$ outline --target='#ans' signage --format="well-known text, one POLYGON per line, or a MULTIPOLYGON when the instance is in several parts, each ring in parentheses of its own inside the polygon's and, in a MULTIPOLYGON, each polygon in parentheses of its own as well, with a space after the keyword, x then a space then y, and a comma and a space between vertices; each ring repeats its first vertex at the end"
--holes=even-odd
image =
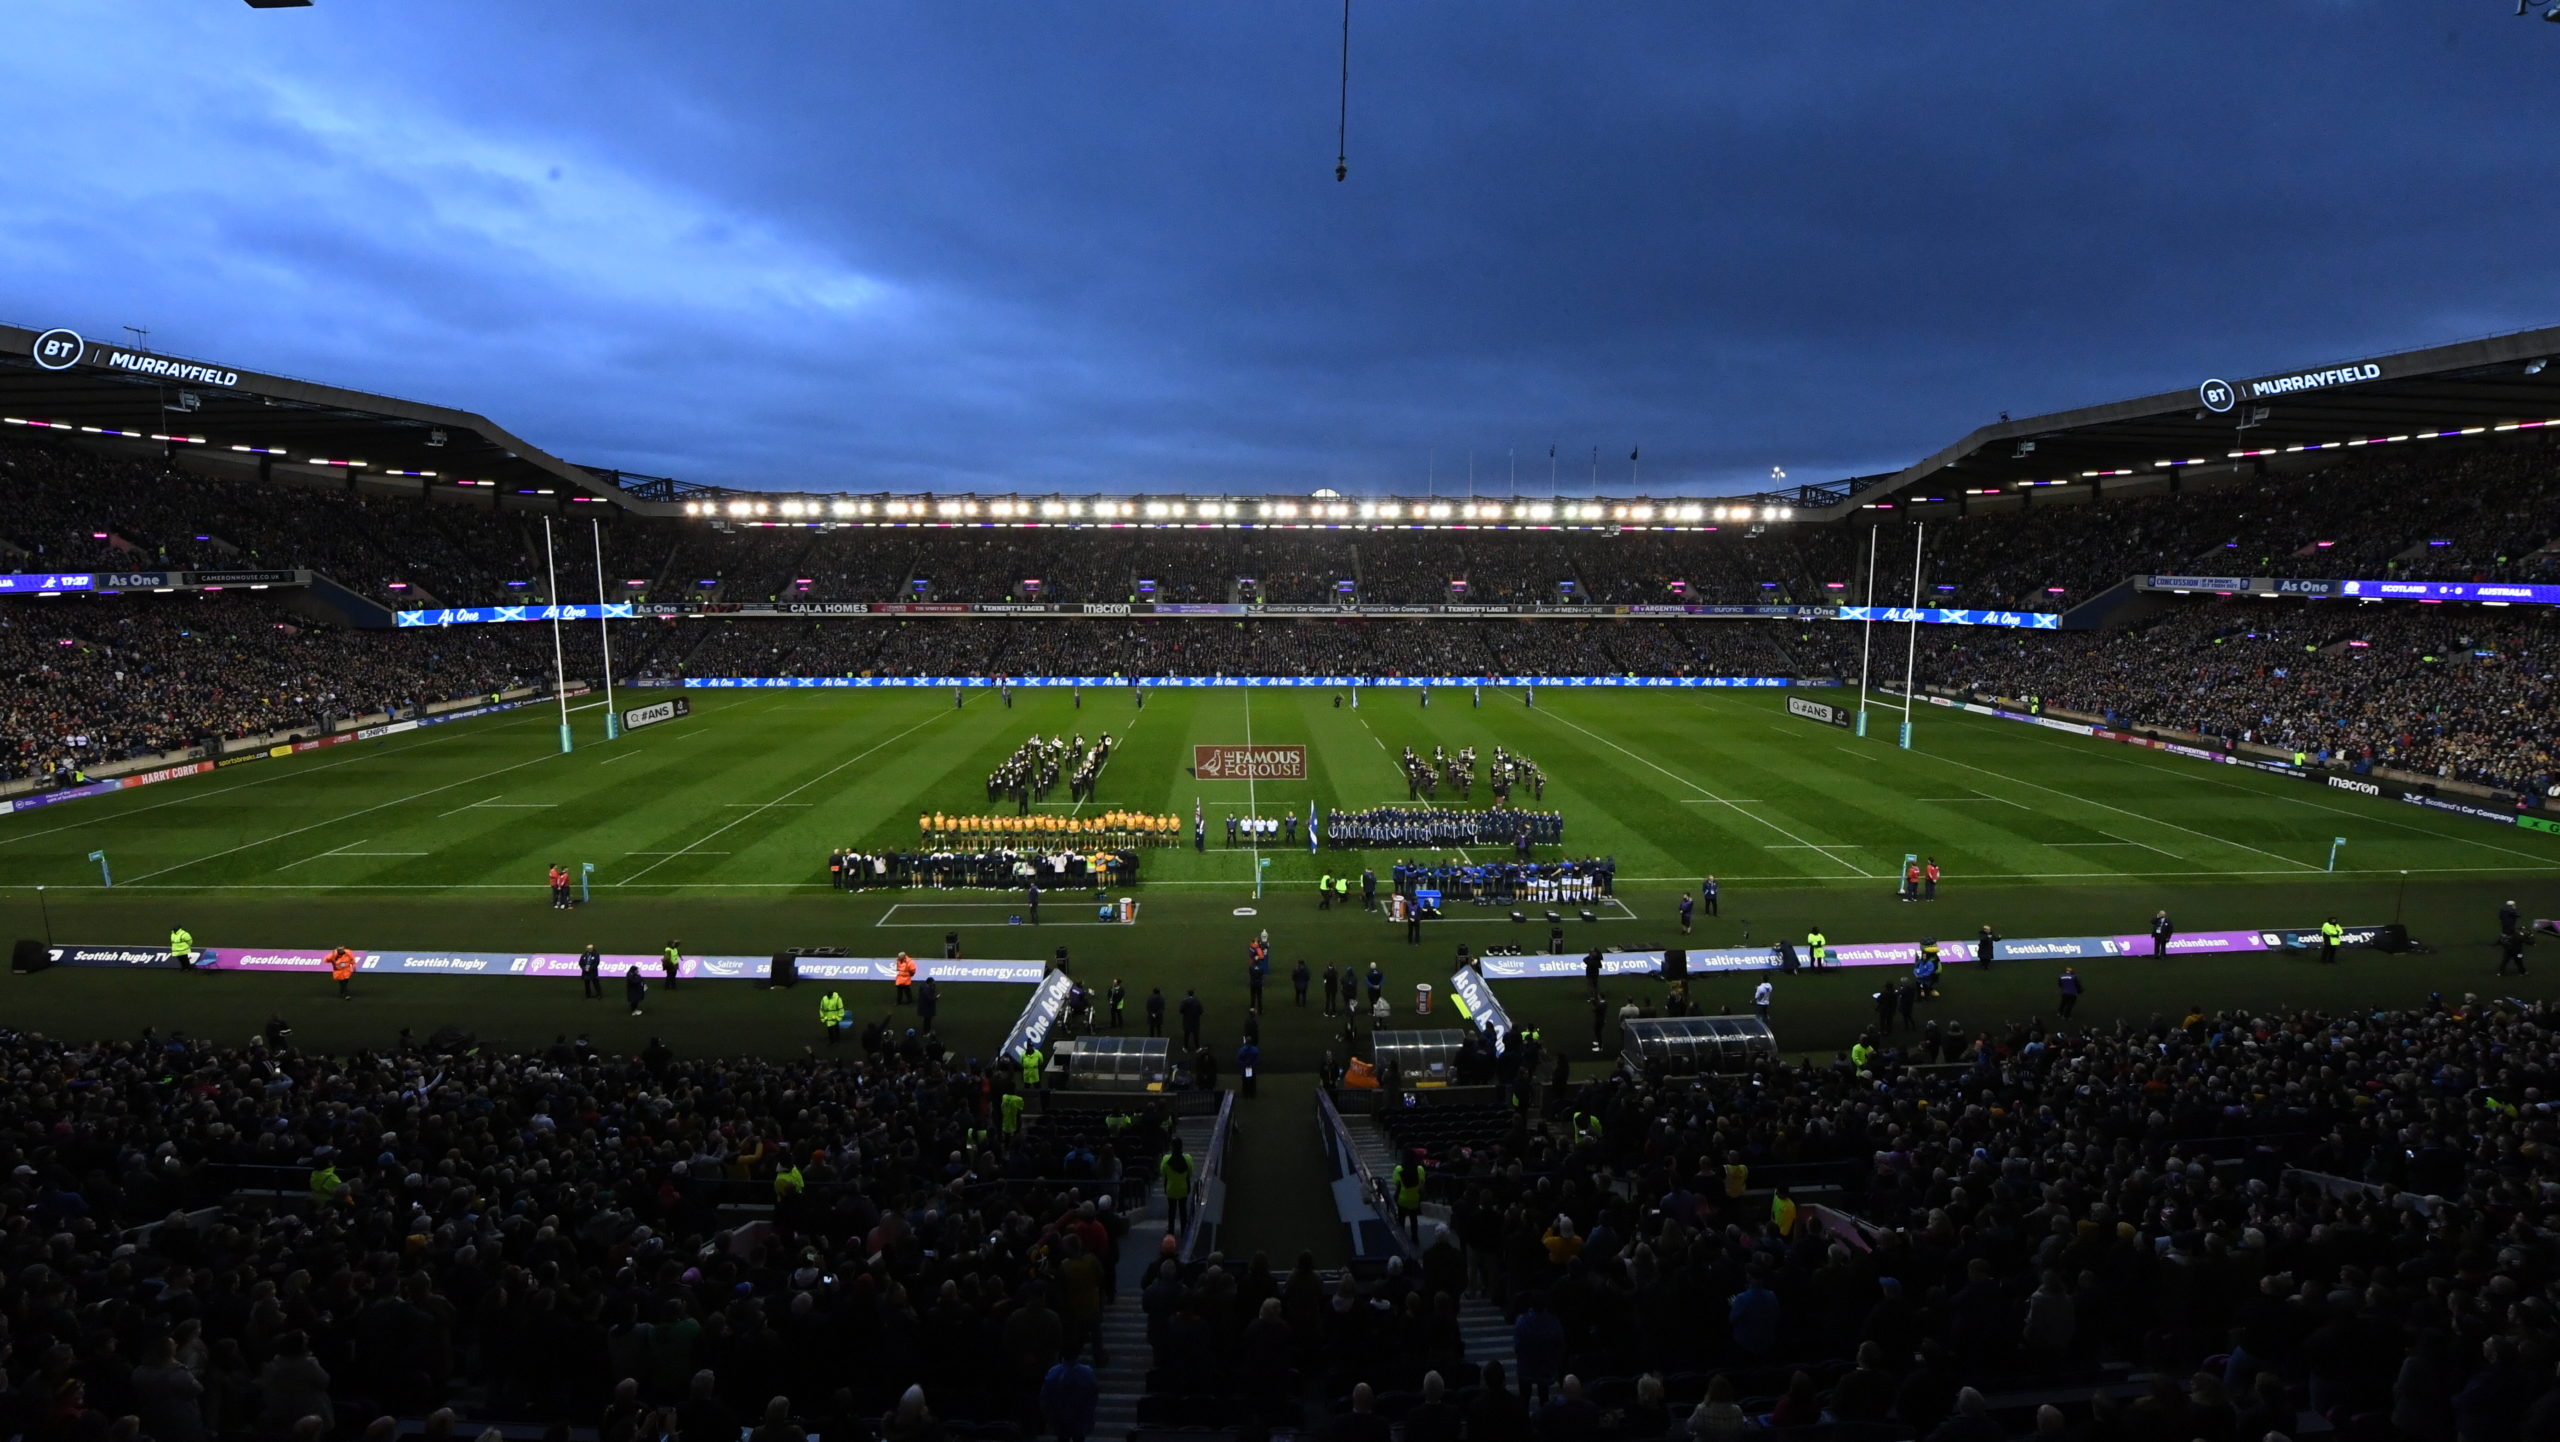
POLYGON ((1788 700, 1787 709, 1791 714, 1818 722, 1844 727, 1852 725, 1851 713, 1844 708, 1791 696, 1788 700))
POLYGON ((622 714, 622 728, 627 731, 690 715, 691 706, 689 698, 679 697, 626 711, 622 714))

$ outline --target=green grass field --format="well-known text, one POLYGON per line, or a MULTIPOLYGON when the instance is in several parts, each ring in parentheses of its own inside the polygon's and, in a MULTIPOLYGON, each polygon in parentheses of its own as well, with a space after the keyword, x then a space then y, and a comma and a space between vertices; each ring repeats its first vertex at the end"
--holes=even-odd
MULTIPOLYGON (((579 715, 579 750, 559 753, 553 713, 536 708, 0 818, 0 904, 10 935, 150 944, 181 921, 212 945, 652 951, 675 935, 693 952, 761 953, 790 945, 928 951, 956 927, 973 957, 1036 957, 1065 942, 1086 979, 1201 990, 1213 1039, 1233 1037, 1246 939, 1268 927, 1278 960, 1265 1041, 1273 1070, 1309 1068, 1334 1033, 1286 999, 1289 962, 1385 963, 1400 999, 1416 981, 1442 982, 1456 942, 1544 949, 1545 926, 1461 907, 1414 948, 1378 917, 1315 910, 1312 881, 1343 855, 1275 848, 1255 899, 1256 852, 1220 847, 1222 812, 1401 803, 1400 747, 1509 747, 1539 761, 1573 853, 1615 856, 1621 905, 1568 928, 1568 945, 1660 946, 1677 940, 1676 898, 1711 870, 1724 882, 1723 917, 1701 922, 1693 945, 1730 945, 1823 927, 1835 941, 1968 936, 1985 921, 2013 937, 2137 930, 2162 905, 2188 930, 2404 919, 2434 956, 2355 955, 2336 969, 2271 957, 2097 963, 2082 1016, 2139 1015, 2195 1001, 2348 1005, 2493 988, 2492 913, 2511 896, 2531 915, 2560 914, 2560 839, 1954 712, 1923 710, 1913 751, 1788 716, 1782 691, 1545 691, 1530 710, 1515 692, 1439 690, 1426 711, 1411 692, 1369 691, 1356 712, 1313 690, 1154 690, 1138 713, 1126 692, 1019 691, 1010 711, 981 691, 956 710, 948 692, 695 691, 692 717, 604 743, 600 710, 579 715), (837 894, 824 880, 830 846, 909 844, 919 811, 985 811, 983 776, 1031 731, 1122 736, 1093 807, 1211 814, 1211 849, 1150 851, 1138 926, 1093 925, 1090 907, 1053 893, 1036 936, 1004 922, 1020 906, 991 892, 837 894), (1308 782, 1195 781, 1188 773, 1193 743, 1306 744, 1308 782), (547 907, 541 875, 551 861, 596 864, 593 904, 565 914, 547 907), (1935 855, 1948 879, 1936 904, 1897 903, 1892 878, 1906 851, 1935 855), (107 852, 118 885, 100 888, 96 850, 107 852)), ((531 1042, 585 1028, 606 1042, 645 1029, 697 1050, 795 1049, 814 1038, 815 993, 696 982, 637 1022, 559 982, 367 977, 355 1002, 339 1007, 321 980, 59 971, 0 983, 8 1023, 74 1034, 123 1034, 147 1023, 245 1035, 281 1007, 314 1045, 366 1045, 459 1020, 492 1041, 531 1042)), ((1788 1049, 1829 1053, 1855 1035, 1876 977, 1856 971, 1782 982, 1778 1026, 1788 1049)), ((1955 975, 1934 1015, 1979 1028, 2047 1006, 2054 967, 2024 964, 1955 975)), ((952 986, 942 1029, 960 1047, 990 1044, 1021 1003, 1018 987, 952 986)), ((1588 1035, 1580 983, 1506 983, 1505 1001, 1559 1035, 1588 1035)), ((1748 979, 1700 982, 1709 1001, 1739 1007, 1748 979)), ((854 995, 857 1016, 887 998, 854 995)))

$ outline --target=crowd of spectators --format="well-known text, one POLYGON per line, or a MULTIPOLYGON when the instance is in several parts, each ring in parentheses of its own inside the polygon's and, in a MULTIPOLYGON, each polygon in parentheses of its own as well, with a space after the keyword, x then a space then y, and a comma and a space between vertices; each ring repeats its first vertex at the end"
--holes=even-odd
POLYGON ((2535 793, 2560 781, 2560 688, 2552 676, 2560 657, 2560 633, 2540 609, 2449 608, 2234 598, 2188 600, 2126 630, 2076 633, 1930 628, 1921 655, 1923 683, 2014 698, 2037 697, 2048 707, 2104 716, 2123 725, 2177 727, 2233 744, 2254 742, 2361 769, 2376 765, 2535 793))
MULTIPOLYGON (((2493 447, 2371 451, 2319 471, 2092 504, 2049 504, 1929 522, 1924 592, 1946 605, 2061 609, 2138 574, 2390 579, 2545 581, 2560 579, 2560 555, 2542 549, 2560 536, 2560 445, 2539 439, 2509 441, 2493 447)), ((1903 599, 1911 570, 1907 562, 1879 564, 1880 593, 1903 599)))
MULTIPOLYGON (((1347 581, 1370 603, 1546 602, 1571 592, 1599 605, 1864 601, 1871 553, 1879 601, 1908 601, 1912 583, 1907 508, 1886 514, 1873 547, 1864 526, 1727 525, 1699 531, 1328 530, 783 527, 722 528, 702 521, 615 516, 605 538, 608 593, 656 600, 993 601, 1032 596, 1064 602, 1325 602, 1347 581)), ((2560 531, 2560 455, 2550 440, 2509 437, 2490 444, 2362 451, 2313 473, 2210 482, 2093 502, 2077 487, 1931 519, 1919 588, 1926 604, 2061 610, 2139 573, 2513 580, 2560 577, 2560 556, 2542 550, 2560 531)), ((316 487, 219 479, 51 444, 0 448, 0 491, 12 500, 0 537, 43 567, 308 566, 379 600, 464 605, 526 600, 544 590, 541 528, 530 515, 316 487)), ((552 538, 565 598, 584 599, 596 574, 586 525, 562 525, 552 538)))
MULTIPOLYGON (((547 681, 554 666, 549 628, 498 626, 358 632, 314 623, 265 598, 236 593, 51 599, 0 605, 0 781, 47 776, 62 780, 99 763, 282 731, 319 730, 327 719, 396 711, 547 681)), ((602 670, 597 639, 572 631, 566 648, 572 677, 597 678, 602 670)))
MULTIPOLYGON (((2471 998, 2410 1012, 2209 1012, 2106 1025, 1945 1022, 1836 1059, 1733 1076, 1575 1075, 1564 1047, 1527 1108, 1428 1154, 1429 1193, 1448 1210, 1382 1278, 1362 1282, 1240 1255, 1156 1259, 1137 1276, 1150 1390, 1351 1442, 1411 1440, 1693 1442, 1845 1424, 1940 1442, 2246 1442, 2323 1425, 2348 1438, 2537 1442, 2560 1436, 2560 1058, 2542 1005, 2471 998), (1473 1293, 1512 1321, 1510 1368, 1471 1354, 1459 1307, 1473 1293)), ((1008 1125, 1010 1079, 897 1035, 894 1019, 853 1055, 690 1060, 656 1039, 626 1058, 563 1039, 544 1052, 301 1054, 280 1029, 239 1048, 158 1035, 87 1045, 0 1032, 0 1276, 0 1434, 164 1442, 375 1436, 363 1418, 425 1418, 430 1437, 452 1435, 457 1399, 483 1416, 592 1424, 603 1442, 756 1434, 924 1442, 950 1435, 1083 1437, 1093 1399, 1053 1385, 1060 1358, 1102 1360, 1101 1313, 1117 1299, 1135 1137, 1160 1124, 1074 1133, 1008 1125)))
MULTIPOLYGON (((454 605, 522 598, 539 566, 528 548, 524 517, 457 505, 422 505, 412 500, 353 495, 344 491, 183 473, 161 463, 123 459, 53 445, 0 446, 0 539, 20 553, 18 569, 114 570, 311 568, 376 601, 397 605, 423 604, 422 596, 454 605)), ((561 527, 563 545, 581 527, 561 527)))
POLYGON ((1424 1276, 1472 1278, 1516 1317, 1517 1374, 1541 1435, 1731 1437, 1748 1425, 1866 1424, 1944 1442, 2032 1435, 2112 1442, 2294 1436, 2308 1412, 2346 1437, 2511 1442, 2560 1436, 2560 1297, 2551 1227, 2560 1199, 2552 1018, 2541 1006, 2465 999, 2459 1006, 2335 1016, 2206 1011, 2088 1030, 2023 1021, 1972 1030, 1953 1020, 1828 1065, 1699 1080, 1617 1076, 1548 1090, 1548 1121, 1433 1155, 1432 1192, 1450 1203, 1450 1238, 1425 1247, 1424 1276), (1999 1415, 1993 1400, 2021 1392, 2058 1402, 1999 1415), (2130 1367, 2150 1380, 2087 1400, 2130 1367))
POLYGON ((1845 627, 1760 620, 1693 622, 1524 620, 1149 620, 953 617, 916 619, 737 619, 664 623, 665 643, 652 651, 652 668, 687 676, 1123 675, 1128 676, 1343 675, 1379 677, 1445 675, 1854 676, 1855 638, 1845 627))
MULTIPOLYGON (((355 1436, 375 1414, 425 1418, 467 1389, 483 1416, 573 1419, 618 1442, 682 1435, 732 1442, 752 1420, 788 1420, 833 1440, 865 1437, 908 1387, 922 1384, 940 1418, 1034 1421, 1038 1380, 1066 1348, 1087 1346, 1127 1224, 1108 1194, 1121 1161, 999 1125, 997 1076, 892 1033, 857 1058, 691 1060, 654 1039, 636 1056, 604 1056, 566 1039, 538 1055, 400 1050, 330 1059, 263 1042, 225 1048, 145 1031, 139 1040, 87 1046, 0 1034, 0 1061, 15 1079, 0 1107, 0 1250, 0 1436, 164 1442, 355 1436)), ((1155 1136, 1161 1124, 1140 1115, 1129 1133, 1155 1136)))

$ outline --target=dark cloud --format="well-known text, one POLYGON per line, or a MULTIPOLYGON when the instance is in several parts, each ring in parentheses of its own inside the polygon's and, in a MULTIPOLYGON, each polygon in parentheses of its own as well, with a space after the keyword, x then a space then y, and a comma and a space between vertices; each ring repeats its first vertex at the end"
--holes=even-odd
POLYGON ((112 12, 78 0, 19 0, 0 79, 36 119, 0 131, 15 193, 0 217, 0 307, 30 324, 150 324, 164 348, 477 409, 573 459, 732 483, 878 486, 1379 487, 1476 474, 1544 485, 1550 443, 1578 486, 1597 446, 1609 485, 1641 441, 1647 489, 1719 489, 1880 469, 1918 457, 2000 410, 2027 413, 2555 319, 2543 137, 2560 35, 2486 1, 2278 0, 2259 6, 1743 7, 1689 0, 1355 4, 1349 184, 1334 184, 1338 8, 1184 3, 776 4, 634 13, 596 0, 395 10, 331 0, 305 11, 112 12))

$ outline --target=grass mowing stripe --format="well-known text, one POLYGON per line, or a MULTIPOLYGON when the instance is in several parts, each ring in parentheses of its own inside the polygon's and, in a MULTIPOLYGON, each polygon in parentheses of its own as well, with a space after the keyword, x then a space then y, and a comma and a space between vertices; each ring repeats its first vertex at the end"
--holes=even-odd
POLYGON ((2553 859, 2483 840, 2457 830, 2417 825, 2405 819, 2333 805, 2308 797, 2285 793, 2272 786, 2243 785, 2182 762, 2121 746, 2102 749, 2080 747, 2038 729, 2024 737, 2048 748, 2099 758, 2153 775, 2168 771, 2182 778, 2256 798, 2271 799, 2424 836, 2539 861, 2553 859))
POLYGON ((2291 864, 2307 871, 2320 871, 2318 867, 2256 847, 2149 816, 2022 778, 1993 771, 1932 752, 1923 754, 1929 759, 2081 802, 2142 821, 2160 825, 2209 841, 2213 841, 2291 864))
MULTIPOLYGON (((1558 716, 1551 710, 1546 714, 1549 720, 1557 721, 1618 751, 1712 799, 1723 799, 1711 790, 1675 773, 1611 740, 1568 719, 1558 716)), ((1736 807, 1735 813, 1749 818, 1783 835, 1801 847, 1818 851, 1858 876, 1873 879, 1875 874, 1867 872, 1838 857, 1822 846, 1811 843, 1762 816, 1736 807)))
MULTIPOLYGON (((115 889, 209 895, 231 892, 370 892, 526 891, 534 888, 528 883, 413 883, 353 882, 345 883, 307 883, 121 884, 115 889)), ((2189 869, 2149 871, 2002 872, 1967 880, 1969 891, 2035 882, 2131 879, 2195 881, 2200 877, 2305 877, 2298 869, 2218 869, 2207 874, 2189 869)), ((2314 874, 2344 878, 2434 875, 2489 878, 2526 874, 2548 874, 2548 866, 2457 866, 2405 868, 2347 868, 2314 874)), ((837 889, 827 882, 694 882, 639 883, 630 890, 659 893, 837 889)), ((1720 882, 1818 889, 1834 886, 1850 878, 1792 873, 1757 875, 1718 872, 1720 882)), ((1234 888, 1233 880, 1150 880, 1142 883, 1148 890, 1234 888)), ((1689 884, 1693 876, 1620 876, 1619 884, 1689 884)), ((31 883, 0 883, 0 891, 31 892, 39 888, 31 883)), ((48 884, 45 890, 63 894, 79 888, 48 884)))
POLYGON ((713 839, 843 770, 858 761, 942 718, 945 713, 936 711, 924 719, 829 768, 820 774, 714 830, 684 848, 668 854, 615 886, 625 886, 676 857, 692 852, 704 842, 713 839))
POLYGON ((545 753, 534 758, 354 811, 176 864, 134 878, 136 884, 189 867, 356 817, 499 775, 552 759, 557 753, 545 753))
POLYGON ((459 727, 406 746, 391 747, 306 767, 288 766, 256 779, 231 786, 200 790, 152 804, 121 811, 100 811, 64 825, 0 838, 0 845, 38 838, 247 789, 294 777, 303 777, 365 761, 400 755, 443 741, 470 735, 484 736, 522 721, 525 717, 512 717, 485 728, 459 727))

